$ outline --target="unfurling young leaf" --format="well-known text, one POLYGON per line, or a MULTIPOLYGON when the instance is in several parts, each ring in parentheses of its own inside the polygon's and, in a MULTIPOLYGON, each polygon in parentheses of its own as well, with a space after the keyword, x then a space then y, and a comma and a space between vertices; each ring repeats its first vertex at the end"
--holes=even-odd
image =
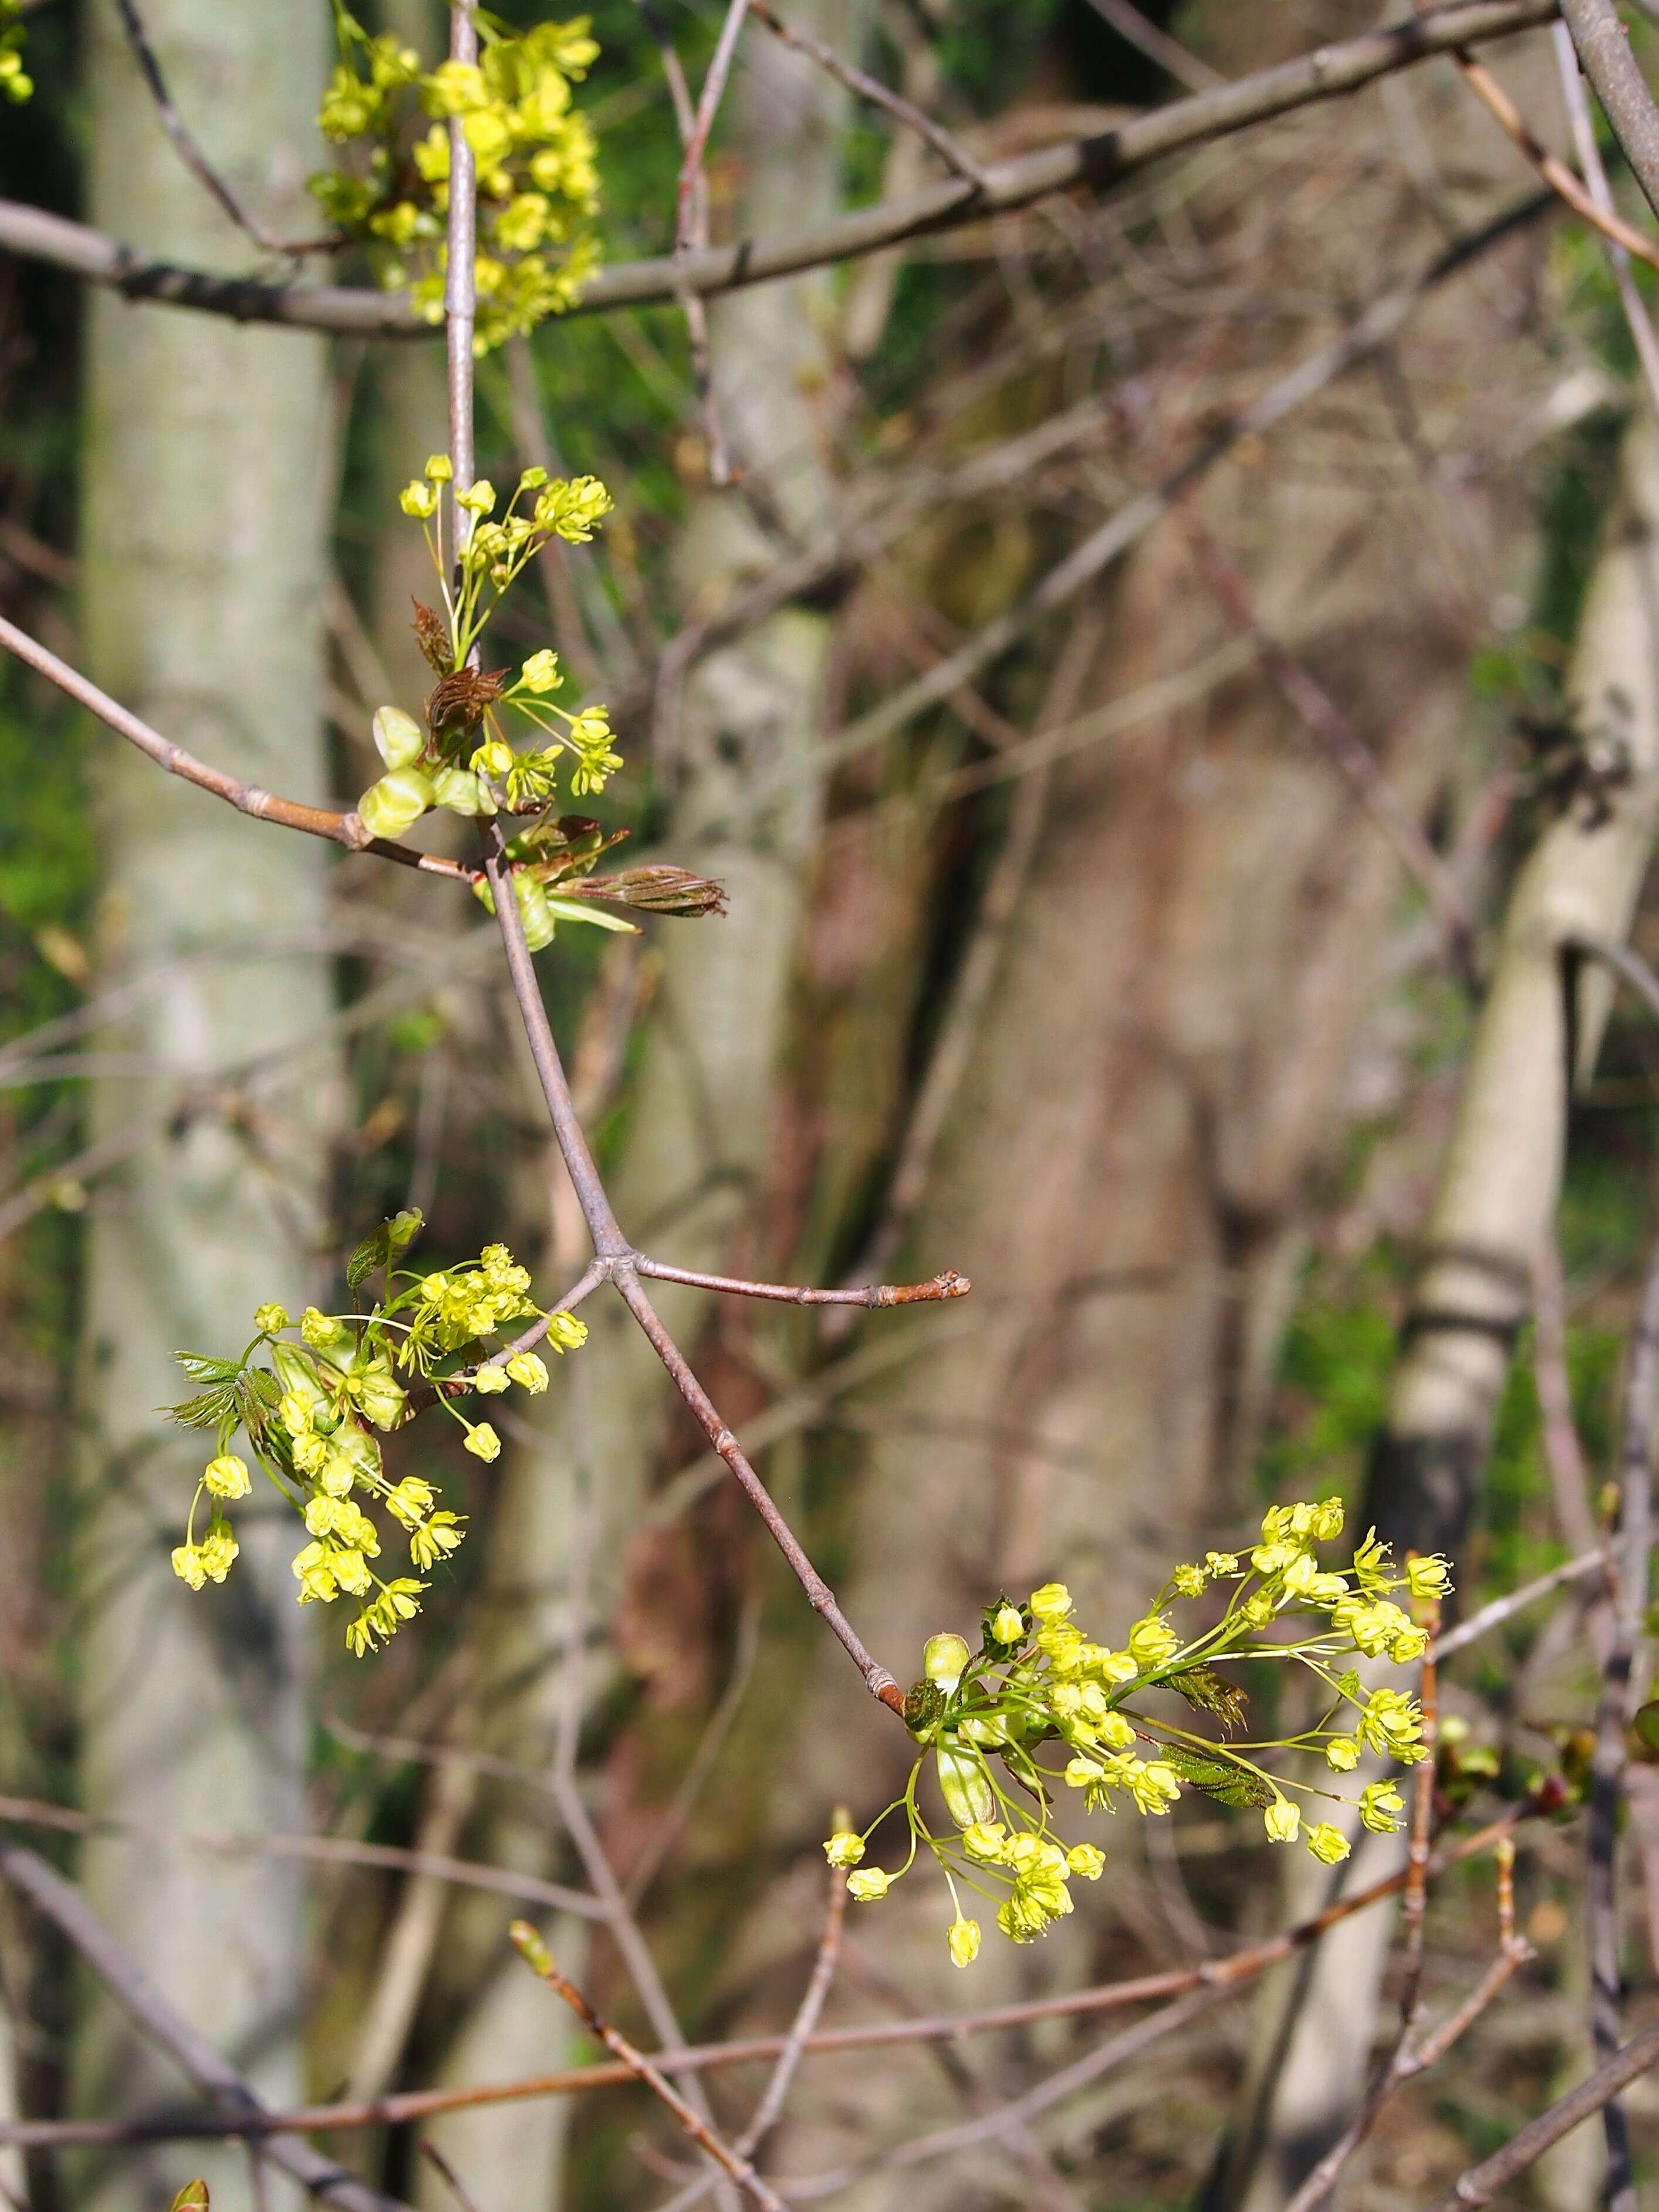
POLYGON ((1277 1792, 1265 1777, 1222 1755, 1211 1757, 1165 1743, 1159 1746, 1158 1756, 1187 1783, 1224 1805, 1238 1809, 1263 1807, 1273 1802, 1277 1792))
POLYGON ((198 2178, 185 2184, 171 2200, 169 2212, 210 2212, 210 2193, 205 2179, 198 2178))
POLYGON ((1194 1707, 1213 1715, 1231 1734, 1245 1724, 1247 1692, 1210 1668, 1194 1665, 1167 1676, 1163 1686, 1175 1691, 1194 1707))
POLYGON ((641 911, 687 916, 725 913, 726 905, 725 889, 720 883, 676 866, 653 864, 600 878, 590 878, 583 885, 581 896, 622 904, 641 911))
POLYGON ((413 1242, 423 1225, 423 1215, 418 1208, 409 1208, 389 1218, 362 1242, 351 1255, 345 1270, 347 1282, 352 1289, 356 1290, 374 1273, 392 1264, 413 1242))

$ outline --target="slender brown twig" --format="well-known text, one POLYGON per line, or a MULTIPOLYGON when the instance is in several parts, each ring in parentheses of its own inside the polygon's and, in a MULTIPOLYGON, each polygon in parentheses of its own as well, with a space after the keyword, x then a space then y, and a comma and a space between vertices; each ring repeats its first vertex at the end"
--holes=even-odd
POLYGON ((561 1996, 592 2034, 666 2106, 687 2136, 763 2208, 763 2212, 787 2212, 782 2200, 759 2176, 748 2159, 737 2152, 680 2096, 650 2059, 597 2013, 581 1991, 564 1976, 537 1931, 526 1922, 515 1922, 509 1931, 511 1940, 533 1971, 561 1996))
POLYGON ((783 21, 764 0, 749 0, 749 12, 781 41, 807 56, 847 88, 892 117, 932 147, 953 173, 983 190, 986 180, 986 170, 955 137, 910 100, 840 56, 817 39, 783 21))
POLYGON ((1491 2157, 1468 2170, 1428 2209, 1428 2212, 1466 2212, 1491 2204, 1501 2191, 1534 2164, 1557 2142, 1594 2115, 1620 2092, 1659 2062, 1659 2025, 1636 2037, 1618 2053, 1542 2113, 1491 2157))
POLYGON ((264 1856, 381 1868, 434 1876, 459 1887, 480 1889, 599 1921, 607 1917, 604 1902, 587 1893, 501 1868, 438 1853, 343 1838, 233 1831, 180 1829, 84 1814, 44 1801, 0 1796, 0 1821, 76 1834, 106 1835, 220 1856, 264 1856))
POLYGON ((950 1269, 922 1283, 906 1285, 868 1284, 855 1287, 823 1289, 755 1281, 679 1268, 639 1255, 635 1263, 640 1274, 656 1279, 768 1301, 800 1304, 882 1308, 951 1300, 966 1295, 972 1287, 969 1279, 950 1269))
MULTIPOLYGON (((1317 1915, 1226 1958, 1041 1998, 1018 2001, 975 2012, 869 2023, 813 2032, 802 2047, 813 2054, 906 2045, 1028 2027, 1042 2021, 1086 2016, 1217 1986, 1242 1989, 1267 1970, 1310 1947, 1333 1927, 1401 1891, 1407 1879, 1403 1868, 1329 1905, 1317 1915)), ((58 2148, 289 2133, 326 2133, 400 2124, 444 2112, 617 2086, 633 2077, 629 2067, 597 2064, 465 2088, 402 2092, 358 2104, 336 2103, 249 2118, 226 2118, 221 2114, 173 2115, 150 2122, 28 2121, 0 2123, 0 2143, 58 2148)), ((776 2058, 787 2038, 772 2035, 687 2048, 672 2055, 675 2066, 702 2070, 776 2058)), ((1493 1850, 1526 1814, 1516 1808, 1437 1853, 1431 1873, 1493 1850)))
POLYGON ((228 218, 265 251, 296 258, 316 252, 338 251, 346 241, 336 234, 295 241, 286 240, 269 229, 243 205, 186 126, 172 98, 157 58, 132 0, 113 0, 137 67, 152 97, 163 127, 187 169, 211 196, 228 218))
POLYGON ((1335 766, 1382 830, 1437 915, 1452 965, 1468 985, 1475 983, 1474 922, 1457 884, 1410 809, 1402 801, 1355 726, 1310 673, 1260 622, 1242 572, 1229 553, 1190 513, 1185 523, 1196 553, 1221 604, 1241 632, 1249 637, 1264 671, 1302 723, 1321 744, 1335 766))
MULTIPOLYGON (((1465 0, 1426 15, 1318 48, 1299 58, 1087 136, 986 166, 983 188, 954 177, 795 231, 611 266, 597 274, 568 312, 583 314, 680 300, 688 290, 703 297, 866 254, 1078 188, 1099 192, 1161 159, 1322 100, 1341 96, 1427 58, 1550 21, 1558 0, 1465 0)), ((431 327, 412 313, 406 296, 352 288, 276 285, 146 258, 88 227, 15 202, 0 202, 0 247, 139 299, 230 316, 367 337, 428 339, 431 327)))
POLYGON ((430 2139, 422 2137, 420 2145, 422 2153, 439 2174, 460 2208, 460 2212, 479 2212, 475 2201, 451 2163, 430 2139))
MULTIPOLYGON (((1595 204, 1604 215, 1613 211, 1613 195, 1595 135, 1585 86, 1571 33, 1565 23, 1558 21, 1552 28, 1559 78, 1577 158, 1595 204)), ((1659 340, 1632 275, 1630 255, 1622 244, 1609 238, 1605 249, 1626 322, 1653 406, 1659 411, 1659 340)))
POLYGON ((1659 215, 1659 113, 1645 79, 1631 51, 1629 35, 1612 0, 1560 0, 1560 11, 1571 32, 1581 66, 1595 90, 1613 133, 1650 206, 1659 215))
POLYGON ((1570 1560, 1483 1607, 1456 1627, 1445 1632, 1436 1638, 1435 1651, 1441 1663, 1522 1610, 1567 1583, 1580 1581, 1603 1567, 1607 1554, 1600 1546, 1570 1560))
POLYGON ((1095 9, 1113 29, 1176 81, 1194 92, 1203 92, 1223 84, 1225 80, 1152 21, 1129 0, 1089 0, 1095 9))
MULTIPOLYGON (((708 246, 708 183, 703 164, 710 133, 724 93, 750 0, 730 0, 688 131, 683 132, 683 156, 677 191, 673 267, 680 273, 695 249, 708 246)), ((689 284, 676 283, 676 296, 685 317, 690 341, 692 371, 707 439, 708 477, 713 485, 722 488, 732 481, 731 464, 714 386, 706 307, 702 295, 689 284)))
MULTIPOLYGON (((1617 1865, 1619 1818, 1623 1795, 1632 1671, 1647 1606, 1649 1554, 1652 1540, 1651 1464, 1656 1382, 1659 1377, 1659 1244, 1650 1255, 1629 1346, 1621 1441, 1620 1526, 1610 1552, 1612 1632, 1603 1664, 1592 1766, 1587 1845, 1586 1901, 1590 1972, 1589 2013, 1593 2049, 1599 2061, 1611 2060, 1620 2047, 1621 1982, 1617 1865)), ((1623 2105, 1615 2095, 1601 2111, 1607 2159, 1605 2198, 1607 2212, 1638 2212, 1628 2123, 1623 2105)))
POLYGON ((327 809, 281 797, 210 766, 155 730, 38 641, 0 616, 0 644, 121 735, 170 774, 181 777, 252 817, 333 842, 354 852, 368 851, 421 871, 471 884, 481 873, 478 869, 370 836, 355 811, 327 809))
MULTIPOLYGON (((180 2017, 68 1882, 42 1859, 22 1846, 0 1840, 0 1874, 27 1897, 70 1942, 141 2032, 171 2057, 190 2080, 219 2102, 234 2124, 228 2132, 243 2132, 234 2122, 256 2121, 267 2117, 264 2107, 229 2063, 180 2017)), ((350 2173, 307 2144, 261 2141, 260 2153, 295 2178, 310 2193, 341 2208, 341 2212, 407 2212, 409 2208, 350 2173)))

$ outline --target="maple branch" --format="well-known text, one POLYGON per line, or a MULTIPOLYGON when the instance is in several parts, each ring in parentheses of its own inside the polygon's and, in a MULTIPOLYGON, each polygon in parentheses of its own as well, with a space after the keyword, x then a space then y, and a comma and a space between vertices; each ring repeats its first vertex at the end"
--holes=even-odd
MULTIPOLYGON (((1547 23, 1557 14, 1557 0, 1462 0, 1460 3, 1330 46, 1083 137, 985 166, 982 185, 957 176, 787 233, 616 264, 598 273, 568 313, 585 314, 679 301, 689 292, 704 297, 864 255, 1080 188, 1098 194, 1156 161, 1314 103, 1343 96, 1422 61, 1547 23)), ((124 296, 229 316, 369 337, 429 340, 432 327, 413 313, 407 295, 368 289, 279 284, 149 258, 84 225, 21 203, 0 201, 0 247, 122 292, 124 296)))

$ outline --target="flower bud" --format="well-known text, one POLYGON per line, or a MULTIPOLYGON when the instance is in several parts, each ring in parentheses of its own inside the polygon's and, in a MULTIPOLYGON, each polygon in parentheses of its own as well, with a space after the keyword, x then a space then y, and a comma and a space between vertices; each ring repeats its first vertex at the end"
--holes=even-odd
POLYGON ((453 477, 453 468, 448 454, 440 453, 429 456, 426 463, 424 473, 428 479, 434 483, 450 482, 453 477))
POLYGON ((540 1395, 547 1389, 549 1378, 545 1364, 532 1352, 515 1355, 506 1362, 506 1371, 508 1376, 531 1395, 540 1395))
POLYGON ((1299 1808, 1281 1795, 1263 1810, 1264 1826, 1268 1838, 1277 1844, 1294 1841, 1300 1831, 1301 1817, 1299 1808))
POLYGON ((503 1394, 509 1388, 509 1379, 503 1365, 491 1362, 480 1366, 473 1379, 473 1388, 478 1395, 486 1395, 503 1394))
POLYGON ((1066 1863, 1069 1872, 1073 1875, 1091 1881, 1097 1880, 1104 1870, 1105 1855, 1097 1847, 1085 1844, 1073 1847, 1066 1854, 1066 1863))
POLYGON ((510 745, 500 738, 487 739, 476 748, 468 764, 476 775, 500 778, 507 775, 514 766, 515 756, 510 745))
POLYGON ((880 1869, 862 1869, 848 1875, 847 1887, 848 1892, 856 1901, 874 1901, 884 1898, 890 1887, 890 1876, 880 1869))
POLYGON ((501 1449, 500 1439, 491 1425, 486 1422, 470 1428, 464 1449, 487 1463, 494 1462, 499 1455, 501 1449))
POLYGON ((1350 1737, 1336 1736, 1326 1747, 1325 1755, 1328 1765, 1335 1771, 1342 1772, 1352 1771, 1358 1764, 1358 1753, 1356 1742, 1350 1737))
POLYGON ((979 1954, 981 1944, 981 1929, 978 1922, 959 1917, 951 1926, 947 1933, 949 1950, 953 1964, 961 1969, 971 1965, 979 1954))
POLYGON ((927 1679, 948 1692, 955 1690, 971 1657, 969 1645, 962 1637, 951 1632, 929 1638, 924 1648, 924 1670, 927 1679))
POLYGON ((417 768, 408 767, 389 771, 361 796, 356 811, 373 837, 398 838, 433 805, 435 793, 431 778, 417 768))
POLYGON ((1024 1632, 1024 1619, 1020 1611, 1011 1603, 1005 1602, 997 1610, 991 1623, 991 1633, 994 1640, 1006 1646, 1016 1645, 1023 1639, 1024 1632))
POLYGON ((1324 1864, 1333 1866, 1340 1863, 1349 1856, 1351 1849, 1349 1840, 1338 1827, 1329 1823, 1318 1823, 1310 1829, 1305 1838, 1308 1850, 1324 1864))
POLYGON ((839 1868, 851 1868, 857 1865, 864 1855, 866 1847, 863 1839, 854 1832, 843 1829, 834 1832, 823 1846, 829 1865, 839 1868))
POLYGON ((983 1760, 980 1754, 942 1743, 936 1746, 936 1765, 941 1792, 948 1812, 958 1828, 963 1829, 993 1820, 995 1814, 995 1798, 983 1760))
POLYGON ((961 1840, 965 1851, 969 1857, 981 1863, 993 1864, 1000 1863, 1004 1856, 1006 1842, 1004 1824, 998 1820, 973 1824, 963 1832, 961 1840))
POLYGON ((289 1317, 285 1309, 278 1303, 272 1302, 263 1304, 257 1309, 254 1317, 255 1328, 263 1334, 273 1335, 289 1326, 289 1317))
POLYGON ((562 680, 556 655, 551 650, 544 648, 531 655, 521 666, 520 680, 526 688, 538 694, 545 693, 559 687, 562 680))
POLYGON ((374 744, 387 769, 395 770, 409 766, 418 760, 425 748, 425 733, 410 715, 393 705, 380 707, 373 718, 372 729, 374 744))
POLYGON ((1066 1584, 1051 1582, 1030 1594, 1030 1610, 1039 1621, 1052 1624, 1063 1620, 1072 1609, 1071 1594, 1066 1584))

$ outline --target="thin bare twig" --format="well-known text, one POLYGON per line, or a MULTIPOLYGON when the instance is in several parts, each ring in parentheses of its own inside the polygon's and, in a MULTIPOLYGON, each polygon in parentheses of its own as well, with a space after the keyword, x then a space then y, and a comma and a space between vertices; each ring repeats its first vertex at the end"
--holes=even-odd
POLYGON ((1515 1590, 1491 1601, 1455 1628, 1437 1637, 1434 1646, 1437 1661, 1441 1663, 1529 1605, 1567 1583, 1583 1580, 1603 1567, 1607 1554, 1600 1546, 1550 1571, 1515 1590))
MULTIPOLYGON (((1633 1665, 1647 1605, 1649 1553, 1652 1541, 1651 1465, 1656 1382, 1659 1376, 1659 1244, 1648 1260, 1628 1352, 1621 1446, 1620 1527, 1610 1553, 1612 1632, 1603 1665, 1592 1767, 1587 1846, 1586 1900, 1590 1970, 1589 2009, 1593 2050, 1601 2063, 1614 2057, 1620 2045, 1621 1984, 1617 1867, 1619 1813, 1622 1798, 1633 1665)), ((1605 2201, 1608 2212, 1638 2212, 1628 2120, 1616 2095, 1602 2107, 1607 2160, 1605 2201)))
POLYGON ((687 2136, 763 2208, 763 2212, 787 2212, 782 2200, 759 2176, 748 2159, 734 2150, 679 2094, 650 2060, 598 2014, 580 1990, 563 1975, 536 1930, 525 1922, 515 1922, 509 1932, 512 1941, 535 1972, 563 1999, 591 2033, 666 2106, 687 2136))
POLYGON ((430 2139, 422 2137, 420 2145, 421 2151, 440 2176, 456 2200, 461 2212, 479 2212, 475 2201, 450 2162, 430 2139))
POLYGON ((457 1886, 489 1891, 526 1903, 538 1903, 589 1919, 605 1919, 607 1910, 600 1899, 586 1893, 501 1868, 433 1852, 340 1838, 230 1831, 178 1829, 84 1814, 42 1801, 0 1796, 0 1821, 70 1833, 108 1835, 222 1856, 276 1857, 375 1867, 435 1876, 457 1886))
MULTIPOLYGON (((1401 1869, 1334 1902, 1313 1917, 1224 1959, 1046 1997, 1018 2001, 975 2012, 871 2023, 814 2032, 803 2046, 809 2053, 834 2052, 903 2045, 1026 2027, 1041 2021, 1085 2016, 1219 1985, 1236 1989, 1317 1942, 1328 1929, 1402 1890, 1407 1873, 1401 1869)), ((94 2121, 27 2121, 0 2123, 0 2142, 51 2148, 287 2133, 334 2132, 398 2124, 445 2112, 616 2086, 632 2078, 631 2068, 592 2065, 465 2088, 402 2092, 360 2105, 338 2103, 228 2121, 220 2114, 178 2115, 137 2124, 94 2121)), ((773 2035, 688 2048, 672 2055, 677 2067, 702 2069, 776 2058, 787 2039, 773 2035)), ((1516 1808, 1437 1853, 1432 1873, 1480 1856, 1504 1841, 1525 1813, 1516 1808)))
POLYGON ((1188 514, 1185 522, 1196 552, 1222 605, 1241 632, 1250 638, 1263 669, 1301 722, 1323 746, 1332 762, 1381 828, 1439 921, 1452 966, 1471 988, 1475 981, 1474 922, 1455 881, 1412 812, 1398 795, 1357 729, 1301 662, 1261 626, 1239 566, 1195 516, 1188 514))
MULTIPOLYGON (((702 297, 864 255, 995 213, 1012 212, 1077 186, 1099 192, 1161 158, 1359 88, 1427 58, 1550 21, 1558 0, 1464 0, 1429 15, 1319 48, 1295 59, 1083 137, 987 166, 983 191, 957 177, 792 232, 612 266, 599 272, 568 312, 582 314, 680 299, 689 290, 702 297)), ((359 288, 273 285, 146 258, 88 227, 15 202, 0 202, 0 247, 141 299, 231 316, 369 337, 426 340, 431 327, 412 313, 407 297, 359 288)))
POLYGON ((1128 0, 1089 0, 1097 14, 1124 39, 1191 92, 1200 93, 1221 86, 1226 80, 1149 20, 1128 0))
POLYGON ((333 842, 354 852, 368 851, 418 870, 470 884, 478 879, 478 869, 370 836, 356 811, 321 808, 276 795, 209 765, 160 733, 28 635, 0 617, 0 644, 146 754, 168 773, 181 777, 255 818, 333 842))
POLYGON ((953 135, 898 92, 840 57, 817 39, 781 20, 765 0, 749 0, 749 9, 755 18, 785 44, 807 56, 847 88, 892 117, 930 145, 953 173, 983 190, 987 182, 986 170, 953 135))
POLYGON ((1628 34, 1612 0, 1560 0, 1560 11, 1570 29, 1581 67, 1595 90, 1613 133, 1650 206, 1659 215, 1659 111, 1631 50, 1628 34))
POLYGON ((868 1284, 854 1287, 825 1289, 748 1280, 676 1267, 641 1255, 635 1261, 638 1273, 648 1278, 767 1301, 799 1304, 882 1308, 947 1301, 964 1296, 972 1289, 970 1279, 950 1269, 922 1283, 906 1285, 868 1284))
MULTIPOLYGON (((684 135, 683 158, 678 182, 673 264, 676 272, 683 270, 692 251, 708 246, 708 185, 703 163, 710 133, 724 93, 750 0, 730 0, 688 133, 684 135)), ((714 388, 705 303, 700 295, 689 285, 677 284, 676 295, 685 316, 690 344, 691 364, 707 439, 708 477, 713 485, 722 488, 732 481, 731 464, 714 388)))
POLYGON ((1428 2209, 1428 2212, 1466 2212, 1491 2204, 1505 2188, 1539 2160, 1557 2142, 1589 2118, 1659 2061, 1659 2025, 1636 2037, 1618 2053, 1551 2106, 1488 2159, 1468 2171, 1428 2209))
MULTIPOLYGON (((170 2056, 190 2080, 222 2105, 228 2116, 245 2122, 266 2118, 265 2109, 234 2068, 181 2017, 88 1907, 77 1892, 43 1860, 22 1846, 0 1840, 0 1873, 60 1930, 142 2033, 170 2056)), ((262 2154, 299 2181, 308 2192, 349 2212, 409 2212, 401 2203, 366 2184, 308 2145, 277 2141, 261 2144, 262 2154)))
MULTIPOLYGON (((1612 191, 1596 140, 1583 79, 1571 33, 1565 23, 1557 22, 1552 28, 1559 78, 1576 155, 1594 203, 1605 215, 1614 210, 1612 191)), ((1610 238, 1605 249, 1651 404, 1659 414, 1659 343, 1649 313, 1633 278, 1629 254, 1621 243, 1610 238)))
POLYGON ((190 131, 177 108, 133 0, 113 0, 136 63, 155 103, 161 123, 183 162, 232 222, 265 251, 295 258, 322 252, 339 251, 344 241, 336 234, 291 242, 275 234, 246 210, 190 131))

